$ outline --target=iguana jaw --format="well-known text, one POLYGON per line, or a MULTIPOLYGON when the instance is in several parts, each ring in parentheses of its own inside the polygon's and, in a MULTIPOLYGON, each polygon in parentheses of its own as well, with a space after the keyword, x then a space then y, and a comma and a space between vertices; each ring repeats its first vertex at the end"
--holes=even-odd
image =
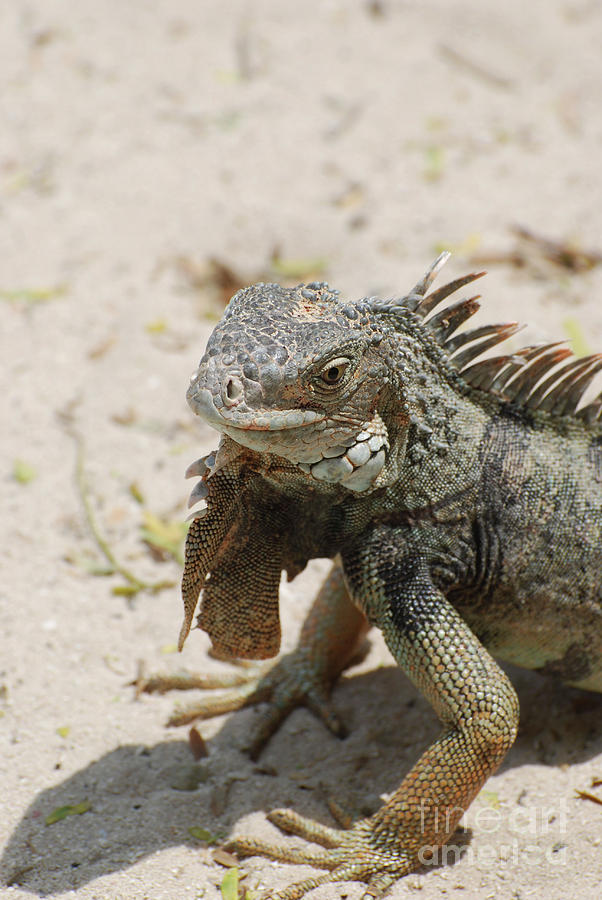
POLYGON ((237 408, 222 411, 216 408, 211 392, 206 388, 199 388, 194 380, 186 396, 191 408, 212 427, 225 434, 238 444, 260 453, 270 453, 282 457, 295 464, 306 475, 320 482, 339 483, 353 492, 363 492, 372 489, 385 464, 389 447, 387 430, 379 414, 375 412, 371 420, 363 424, 352 423, 345 425, 331 421, 325 414, 303 409, 288 409, 273 411, 242 411, 237 408))

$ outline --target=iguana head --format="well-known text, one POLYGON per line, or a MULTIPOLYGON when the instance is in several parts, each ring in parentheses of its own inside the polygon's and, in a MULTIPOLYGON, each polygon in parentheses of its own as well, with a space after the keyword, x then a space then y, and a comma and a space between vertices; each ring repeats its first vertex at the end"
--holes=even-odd
POLYGON ((318 481, 341 484, 353 491, 365 491, 375 484, 384 465, 390 442, 387 427, 380 414, 380 398, 391 382, 392 370, 380 349, 386 330, 370 311, 370 300, 346 303, 327 284, 317 282, 288 289, 275 284, 257 284, 239 291, 231 300, 223 318, 211 336, 204 355, 188 389, 187 398, 193 410, 215 428, 247 448, 280 456, 295 464, 306 475, 318 481))
POLYGON ((449 254, 441 254, 420 281, 404 298, 344 300, 325 283, 316 282, 287 289, 275 284, 255 284, 236 293, 210 339, 205 354, 191 380, 187 398, 195 412, 242 447, 283 458, 314 481, 363 493, 397 481, 404 459, 415 465, 444 453, 462 427, 460 398, 469 396, 475 404, 511 402, 527 410, 597 421, 602 414, 599 398, 583 409, 577 409, 584 390, 602 367, 602 354, 574 360, 569 350, 553 343, 526 346, 512 354, 479 360, 480 355, 517 332, 516 322, 481 326, 468 331, 458 330, 479 308, 478 297, 465 298, 434 311, 447 297, 485 273, 471 273, 428 293, 428 289, 449 254), (569 362, 559 370, 557 364, 569 358, 569 362))

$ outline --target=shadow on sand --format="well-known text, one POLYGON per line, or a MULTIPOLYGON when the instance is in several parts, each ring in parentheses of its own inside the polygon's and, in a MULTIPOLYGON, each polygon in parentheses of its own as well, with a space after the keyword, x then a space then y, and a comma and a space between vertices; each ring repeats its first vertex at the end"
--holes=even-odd
MULTIPOLYGON (((128 745, 119 747, 35 797, 10 839, 0 862, 1 881, 41 896, 78 888, 93 879, 130 866, 139 858, 174 845, 195 844, 187 829, 199 825, 224 838, 238 819, 254 811, 289 805, 301 813, 332 824, 324 799, 329 793, 365 814, 379 806, 379 795, 391 791, 439 729, 431 709, 396 668, 384 668, 344 679, 335 691, 335 704, 350 727, 350 737, 338 742, 304 711, 294 712, 255 764, 241 750, 258 711, 248 709, 229 717, 209 746, 209 758, 195 762, 187 743, 174 731, 174 739, 148 746, 128 745), (44 819, 57 807, 89 801, 90 810, 47 827, 44 819)), ((511 670, 521 701, 522 723, 517 742, 502 767, 506 768, 529 763, 552 765, 582 761, 601 751, 602 703, 599 696, 565 688, 533 674, 511 670)))

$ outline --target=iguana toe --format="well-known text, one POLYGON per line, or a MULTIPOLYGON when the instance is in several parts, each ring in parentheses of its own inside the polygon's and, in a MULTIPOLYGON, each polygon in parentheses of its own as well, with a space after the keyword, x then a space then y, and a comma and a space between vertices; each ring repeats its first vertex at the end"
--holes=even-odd
POLYGON ((234 838, 225 845, 227 849, 242 856, 261 855, 282 862, 310 865, 330 870, 325 874, 308 878, 290 885, 281 891, 268 893, 270 900, 296 900, 312 889, 324 883, 347 881, 365 881, 368 886, 364 896, 373 898, 382 897, 396 880, 418 866, 417 860, 409 853, 405 852, 403 846, 379 845, 379 840, 374 836, 371 819, 362 820, 349 830, 338 830, 300 816, 291 810, 276 810, 268 815, 269 820, 287 832, 297 835, 309 841, 323 845, 327 849, 315 850, 308 847, 288 846, 256 839, 234 838))

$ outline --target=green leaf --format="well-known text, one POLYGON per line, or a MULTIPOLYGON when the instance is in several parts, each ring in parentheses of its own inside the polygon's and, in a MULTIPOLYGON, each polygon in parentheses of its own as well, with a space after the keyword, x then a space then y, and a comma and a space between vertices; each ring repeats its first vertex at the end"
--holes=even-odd
POLYGON ((145 326, 145 330, 150 334, 160 334, 164 333, 167 329, 167 320, 161 318, 148 322, 145 326))
POLYGON ((217 127, 225 131, 229 131, 238 125, 242 117, 238 111, 234 110, 227 110, 217 115, 214 120, 217 127))
POLYGON ((217 837, 208 830, 199 826, 193 826, 188 829, 188 833, 195 839, 210 844, 216 843, 217 837))
POLYGON ((187 524, 179 520, 164 520, 147 510, 143 510, 143 525, 141 529, 141 538, 153 547, 166 552, 181 564, 183 564, 182 549, 187 530, 187 524))
POLYGON ((297 279, 305 279, 310 275, 318 275, 323 273, 327 267, 327 260, 323 258, 284 258, 276 257, 271 260, 271 267, 273 272, 286 278, 297 279))
POLYGON ((66 292, 66 285, 59 285, 54 287, 27 289, 0 289, 0 299, 6 300, 10 302, 24 302, 33 304, 51 300, 61 296, 66 292))
POLYGON ((88 574, 99 577, 112 575, 116 571, 114 566, 102 561, 97 557, 93 557, 87 554, 73 553, 69 553, 65 555, 65 560, 83 570, 88 574))
POLYGON ((91 561, 86 563, 82 563, 82 567, 91 575, 97 577, 107 577, 113 575, 116 571, 115 567, 101 562, 95 562, 91 561))
POLYGON ((51 825, 73 815, 80 815, 90 810, 91 808, 91 803, 87 800, 74 805, 67 805, 59 807, 54 810, 45 818, 45 825, 51 825))
POLYGON ((442 176, 445 164, 445 156, 444 149, 440 146, 434 145, 428 147, 425 152, 425 161, 424 178, 428 181, 436 181, 442 176))
POLYGON ((15 459, 13 465, 13 478, 20 484, 26 485, 37 477, 37 471, 32 465, 21 459, 15 459))
POLYGON ((132 482, 129 486, 129 492, 132 497, 136 502, 140 504, 144 504, 144 497, 141 490, 136 482, 132 482))
POLYGON ((467 234, 464 238, 457 242, 448 241, 436 242, 433 246, 433 251, 437 254, 448 251, 456 255, 465 256, 469 256, 477 252, 482 242, 482 237, 480 233, 476 232, 472 232, 467 234))
POLYGON ((145 589, 145 585, 142 584, 138 585, 126 584, 128 585, 118 585, 113 587, 111 593, 116 596, 134 597, 141 591, 145 589))
POLYGON ((563 323, 565 332, 571 342, 574 353, 579 357, 589 355, 591 351, 586 340, 580 323, 574 317, 567 317, 563 323))
POLYGON ((486 790, 482 790, 478 795, 481 800, 489 806, 495 809, 500 809, 500 802, 498 793, 493 791, 486 790))
POLYGON ((221 890, 222 900, 238 900, 239 871, 237 867, 232 867, 226 872, 221 883, 221 890))
POLYGON ((199 785, 205 783, 208 777, 208 772, 206 766, 199 764, 194 764, 189 766, 179 766, 173 773, 169 785, 174 790, 189 792, 195 791, 199 785))

